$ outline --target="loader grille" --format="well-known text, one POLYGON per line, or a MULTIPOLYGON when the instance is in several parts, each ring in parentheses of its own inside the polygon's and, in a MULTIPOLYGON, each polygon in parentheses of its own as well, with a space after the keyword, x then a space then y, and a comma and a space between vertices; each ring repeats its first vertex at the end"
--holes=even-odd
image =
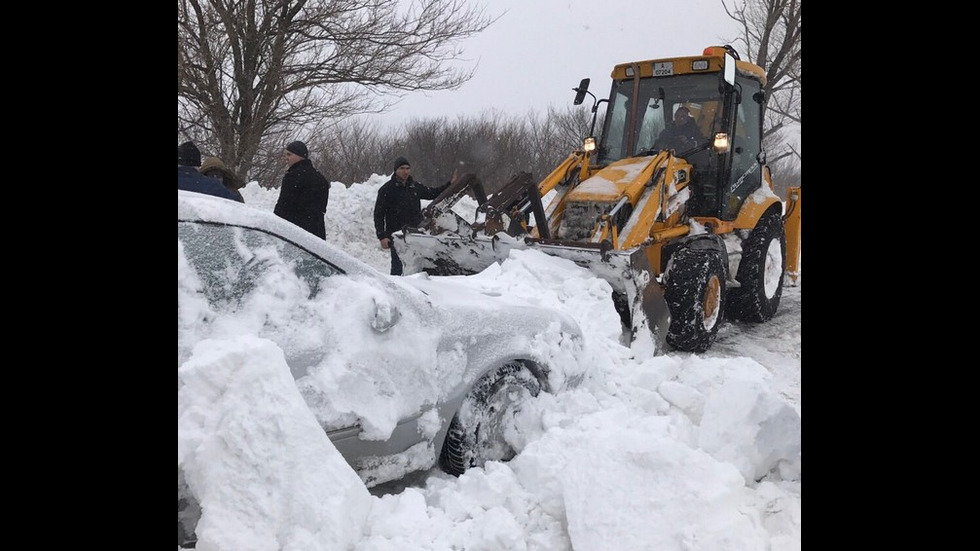
POLYGON ((567 204, 558 231, 558 238, 562 240, 577 241, 589 241, 602 215, 608 212, 614 207, 614 203, 585 201, 567 204))

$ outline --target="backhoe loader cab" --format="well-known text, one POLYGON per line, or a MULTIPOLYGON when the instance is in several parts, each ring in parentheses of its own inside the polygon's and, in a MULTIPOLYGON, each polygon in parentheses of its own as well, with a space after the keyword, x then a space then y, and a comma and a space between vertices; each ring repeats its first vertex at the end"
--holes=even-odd
POLYGON ((667 345, 680 351, 703 352, 711 346, 724 317, 751 322, 767 321, 776 313, 785 275, 796 281, 800 244, 801 188, 791 188, 785 205, 775 194, 762 145, 765 73, 759 66, 741 61, 730 46, 711 46, 698 56, 657 59, 615 65, 609 97, 599 100, 589 90, 590 79, 582 79, 573 102, 581 105, 587 95, 593 97, 591 130, 583 144, 537 184, 529 173, 520 173, 498 192, 487 198, 474 174, 469 176, 428 205, 421 228, 406 228, 395 236, 403 241, 396 245, 408 273, 422 271, 438 275, 475 273, 507 257, 512 248, 532 248, 571 260, 607 280, 613 289, 612 298, 623 323, 625 341, 638 353, 659 353, 667 345), (686 107, 701 138, 671 148, 658 138, 674 124, 674 113, 686 107), (479 204, 475 220, 465 220, 448 210, 464 193, 463 185, 472 186, 479 204), (606 104, 600 136, 593 136, 601 104, 606 104))
POLYGON ((742 71, 734 71, 737 61, 729 51, 722 57, 691 57, 621 64, 612 70, 613 80, 595 162, 597 168, 623 159, 654 154, 657 138, 669 127, 678 108, 687 107, 706 140, 687 150, 674 152, 691 164, 692 195, 686 206, 688 216, 716 217, 728 221, 734 220, 741 205, 750 194, 762 186, 762 113, 764 73, 756 67, 745 63, 742 71))

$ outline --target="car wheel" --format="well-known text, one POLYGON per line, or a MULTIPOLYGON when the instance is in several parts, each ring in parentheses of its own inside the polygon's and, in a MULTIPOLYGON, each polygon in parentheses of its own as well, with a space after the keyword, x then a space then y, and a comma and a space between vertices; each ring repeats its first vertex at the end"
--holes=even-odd
POLYGON ((666 343, 677 350, 698 353, 706 351, 714 341, 722 321, 726 289, 725 267, 719 252, 714 250, 694 249, 680 249, 671 256, 668 268, 664 296, 669 308, 671 319, 666 337, 666 343))
POLYGON ((781 297, 786 266, 785 251, 785 231, 780 213, 777 209, 770 209, 761 218, 742 245, 742 256, 736 277, 740 287, 732 288, 728 301, 726 313, 730 319, 747 322, 766 322, 776 314, 781 297))
POLYGON ((185 481, 182 469, 178 468, 178 548, 195 548, 197 539, 195 533, 196 528, 201 515, 201 509, 198 503, 190 491, 189 487, 185 481))
POLYGON ((464 399, 458 411, 451 422, 441 454, 440 463, 444 471, 457 477, 469 468, 484 466, 487 461, 508 461, 516 455, 516 451, 507 438, 507 430, 513 426, 513 420, 526 402, 539 394, 541 390, 540 382, 522 361, 512 361, 487 374, 478 381, 464 399))

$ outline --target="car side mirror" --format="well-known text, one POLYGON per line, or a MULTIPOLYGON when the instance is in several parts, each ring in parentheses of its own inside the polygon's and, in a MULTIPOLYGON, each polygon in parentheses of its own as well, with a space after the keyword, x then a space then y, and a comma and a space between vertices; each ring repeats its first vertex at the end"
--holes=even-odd
POLYGON ((395 304, 387 300, 379 300, 378 297, 373 297, 374 313, 371 323, 372 328, 379 333, 383 333, 387 331, 397 324, 401 317, 400 311, 395 304))

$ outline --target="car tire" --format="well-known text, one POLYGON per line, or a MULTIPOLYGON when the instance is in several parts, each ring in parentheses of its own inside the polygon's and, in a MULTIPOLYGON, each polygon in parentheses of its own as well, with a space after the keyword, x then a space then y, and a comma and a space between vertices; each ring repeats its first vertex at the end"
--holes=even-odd
POLYGON ((183 549, 196 548, 197 537, 195 533, 196 527, 201 516, 201 508, 197 501, 191 492, 185 480, 182 469, 178 466, 178 547, 183 549))
POLYGON ((516 455, 516 451, 506 438, 505 432, 509 426, 509 422, 518 413, 525 402, 537 396, 541 391, 541 383, 522 361, 512 361, 487 374, 476 383, 464 399, 451 422, 440 456, 440 466, 447 473, 456 476, 463 474, 468 468, 483 467, 487 461, 508 461, 516 455))
POLYGON ((664 296, 669 308, 671 319, 666 337, 666 343, 675 349, 686 352, 705 352, 713 343, 723 319, 726 289, 725 265, 718 250, 682 248, 672 255, 667 270, 664 296))
POLYGON ((770 320, 775 314, 780 303, 786 269, 786 257, 785 230, 779 208, 771 208, 761 218, 742 245, 742 256, 736 277, 740 287, 733 288, 729 295, 726 313, 730 319, 746 322, 764 322, 770 320))

